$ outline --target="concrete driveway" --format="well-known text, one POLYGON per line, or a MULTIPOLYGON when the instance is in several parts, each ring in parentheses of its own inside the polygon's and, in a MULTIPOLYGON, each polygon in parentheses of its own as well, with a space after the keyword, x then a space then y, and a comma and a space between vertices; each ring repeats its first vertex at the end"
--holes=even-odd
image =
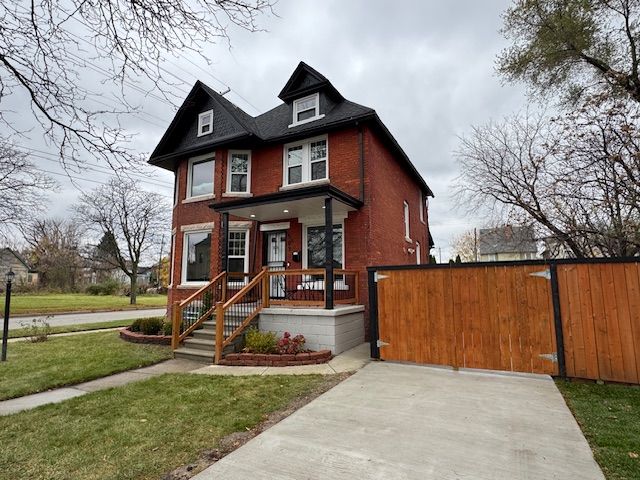
POLYGON ((196 480, 217 479, 439 479, 497 480, 604 479, 581 432, 550 377, 505 375, 376 362, 368 365, 345 381, 196 476, 196 480))

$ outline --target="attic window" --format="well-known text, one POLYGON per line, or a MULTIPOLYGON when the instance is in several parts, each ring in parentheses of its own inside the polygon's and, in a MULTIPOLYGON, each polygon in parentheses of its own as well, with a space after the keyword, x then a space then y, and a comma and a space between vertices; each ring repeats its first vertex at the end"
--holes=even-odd
POLYGON ((198 136, 206 135, 212 133, 213 127, 213 112, 214 111, 210 110, 205 112, 200 113, 198 117, 198 136))
POLYGON ((318 93, 293 101, 293 123, 288 127, 291 127, 323 118, 325 115, 320 115, 319 108, 319 94, 318 93))

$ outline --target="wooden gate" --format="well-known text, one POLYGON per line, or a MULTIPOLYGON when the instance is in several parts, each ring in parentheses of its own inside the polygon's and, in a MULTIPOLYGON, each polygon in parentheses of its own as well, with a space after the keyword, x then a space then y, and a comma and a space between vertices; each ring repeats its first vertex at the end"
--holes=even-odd
POLYGON ((481 263, 446 265, 375 267, 369 269, 371 310, 372 354, 382 359, 459 367, 538 373, 640 384, 640 260, 627 258, 481 263))
POLYGON ((428 268, 404 270, 378 270, 378 299, 379 339, 387 345, 380 349, 381 359, 463 367, 524 372, 557 374, 556 345, 550 283, 544 276, 544 265, 512 265, 508 266, 471 266, 467 268, 428 268))

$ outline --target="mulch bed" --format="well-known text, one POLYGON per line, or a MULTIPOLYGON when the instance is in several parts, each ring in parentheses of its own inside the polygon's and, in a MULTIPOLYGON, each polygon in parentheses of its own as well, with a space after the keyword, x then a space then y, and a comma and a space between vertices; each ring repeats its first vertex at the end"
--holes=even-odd
POLYGON ((156 344, 159 345, 170 345, 172 337, 163 335, 146 335, 139 332, 134 332, 125 327, 124 329, 120 330, 120 337, 125 340, 134 343, 156 344))
POLYGON ((265 354, 243 353, 234 353, 228 354, 220 361, 219 365, 238 366, 272 366, 276 367, 291 366, 307 365, 327 363, 332 358, 332 354, 330 350, 320 350, 322 351, 293 354, 265 354))

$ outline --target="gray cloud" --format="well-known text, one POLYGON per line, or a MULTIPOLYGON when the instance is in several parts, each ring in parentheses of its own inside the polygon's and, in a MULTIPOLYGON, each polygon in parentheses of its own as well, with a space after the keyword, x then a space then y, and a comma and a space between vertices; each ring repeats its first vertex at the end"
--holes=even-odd
MULTIPOLYGON (((277 17, 263 19, 266 32, 252 33, 232 28, 232 49, 222 43, 207 48, 210 65, 197 56, 179 57, 164 66, 186 81, 181 90, 188 90, 197 78, 220 91, 226 87, 211 76, 217 77, 233 88, 227 97, 254 116, 278 104, 277 94, 299 61, 304 60, 329 78, 345 97, 376 109, 437 195, 430 204, 430 221, 437 246, 442 247, 444 259, 452 235, 482 223, 482 219, 465 218, 452 209, 451 182, 457 173, 453 153, 458 142, 456 138, 475 124, 519 110, 525 101, 523 87, 504 86, 494 72, 495 55, 506 45, 498 31, 501 25, 500 15, 510 2, 506 0, 410 1, 391 2, 379 0, 328 1, 290 0, 276 4, 277 17)), ((160 138, 174 111, 172 106, 132 93, 131 97, 140 104, 145 114, 126 118, 126 128, 139 134, 132 145, 141 151, 149 152, 160 138)), ((169 183, 173 181, 169 174, 159 171, 156 178, 169 183)), ((66 202, 56 201, 53 210, 57 213, 64 211, 66 202)), ((88 75, 88 81, 97 82, 95 75, 88 75)), ((33 143, 42 144, 33 133, 33 143)), ((161 192, 170 195, 171 187, 161 192)))

